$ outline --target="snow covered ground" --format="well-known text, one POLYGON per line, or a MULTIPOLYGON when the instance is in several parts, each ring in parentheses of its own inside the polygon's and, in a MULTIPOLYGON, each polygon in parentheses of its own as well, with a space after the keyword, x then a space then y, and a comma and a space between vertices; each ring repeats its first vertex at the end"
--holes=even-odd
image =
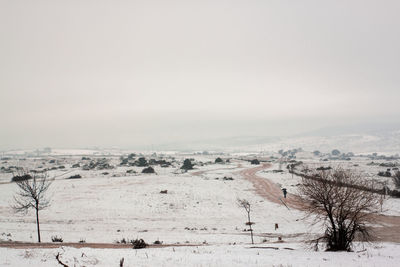
POLYGON ((330 266, 335 267, 344 266, 378 266, 393 267, 398 266, 400 258, 398 251, 400 246, 396 244, 375 244, 359 248, 357 252, 317 252, 304 249, 302 244, 293 243, 289 244, 270 244, 268 248, 252 248, 248 245, 220 245, 204 246, 152 248, 139 250, 127 249, 101 249, 61 247, 56 249, 16 249, 0 248, 0 265, 5 266, 58 266, 55 256, 60 252, 60 260, 70 266, 118 266, 120 260, 124 257, 124 266, 330 266))
MULTIPOLYGON (((52 155, 28 157, 23 160, 19 157, 2 160, 1 167, 21 166, 31 169, 53 168, 48 174, 55 179, 48 192, 52 202, 50 207, 40 213, 42 242, 51 242, 51 236, 61 236, 65 242, 77 242, 84 240, 89 243, 113 243, 124 238, 134 239, 142 238, 150 244, 159 239, 163 244, 196 245, 179 247, 152 248, 142 250, 77 248, 66 247, 54 249, 22 249, 0 248, 0 266, 56 266, 55 256, 59 251, 62 258, 71 265, 84 266, 116 266, 121 258, 125 257, 125 266, 300 266, 395 266, 400 259, 400 243, 374 243, 354 250, 362 252, 342 253, 314 252, 303 243, 321 231, 317 226, 310 227, 310 218, 304 218, 305 214, 268 201, 256 194, 253 184, 242 177, 239 172, 255 166, 243 159, 253 159, 255 155, 185 155, 173 153, 164 154, 163 158, 172 162, 172 166, 167 168, 155 166, 156 174, 141 174, 143 167, 131 166, 119 166, 120 158, 115 154, 107 156, 91 154, 92 159, 105 157, 116 168, 104 170, 82 170, 82 165, 86 162, 79 153, 57 151, 52 155), (251 219, 254 223, 255 247, 274 247, 279 249, 251 248, 249 233, 246 229, 246 212, 237 205, 237 198, 246 198, 252 205, 251 219), (194 170, 183 173, 180 169, 184 158, 193 158, 196 165, 194 170), (231 159, 229 163, 215 164, 214 160, 218 156, 231 159), (81 179, 65 179, 80 173, 81 179), (80 167, 72 168, 75 163, 80 163, 80 167), (161 190, 167 190, 167 194, 160 194, 161 190), (275 223, 280 227, 275 229, 275 223)), ((17 188, 15 184, 9 182, 13 174, 2 172, 0 176, 0 240, 36 242, 36 226, 33 214, 15 214, 10 207, 17 188)), ((261 171, 257 174, 289 189, 289 193, 295 193, 299 178, 288 173, 285 166, 275 162, 271 168, 261 171), (272 172, 280 168, 283 172, 272 172)), ((343 162, 349 165, 360 167, 373 177, 380 167, 367 165, 368 161, 360 158, 357 162, 343 162)), ((398 198, 386 201, 385 212, 394 215, 400 215, 398 198)), ((310 164, 321 165, 320 160, 304 154, 303 160, 310 164)), ((148 160, 153 155, 144 155, 148 160)))

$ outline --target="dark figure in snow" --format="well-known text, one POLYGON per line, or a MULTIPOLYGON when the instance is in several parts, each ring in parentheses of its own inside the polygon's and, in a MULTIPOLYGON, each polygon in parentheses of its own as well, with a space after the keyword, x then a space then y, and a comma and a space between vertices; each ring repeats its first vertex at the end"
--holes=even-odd
POLYGON ((283 193, 285 199, 287 194, 287 189, 285 188, 282 189, 283 193))

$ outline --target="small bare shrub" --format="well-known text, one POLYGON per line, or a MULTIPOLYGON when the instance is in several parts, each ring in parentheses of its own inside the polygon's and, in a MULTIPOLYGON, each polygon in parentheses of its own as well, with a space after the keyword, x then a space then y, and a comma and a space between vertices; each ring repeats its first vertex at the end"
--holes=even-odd
POLYGON ((51 238, 52 242, 58 242, 62 243, 63 242, 63 238, 62 237, 58 237, 56 234, 56 236, 52 236, 51 238))
POLYGON ((83 177, 79 174, 75 174, 77 175, 73 175, 67 178, 68 179, 79 179, 83 177))
POLYGON ((134 249, 139 249, 147 247, 147 245, 143 239, 136 239, 122 238, 121 240, 117 240, 116 243, 121 244, 132 244, 134 249))
POLYGON ((159 240, 156 240, 156 242, 155 240, 153 244, 157 245, 161 245, 163 242, 159 240))
POLYGON ((135 239, 137 240, 132 240, 131 242, 133 245, 133 249, 139 249, 146 248, 147 246, 147 245, 143 239, 135 239))

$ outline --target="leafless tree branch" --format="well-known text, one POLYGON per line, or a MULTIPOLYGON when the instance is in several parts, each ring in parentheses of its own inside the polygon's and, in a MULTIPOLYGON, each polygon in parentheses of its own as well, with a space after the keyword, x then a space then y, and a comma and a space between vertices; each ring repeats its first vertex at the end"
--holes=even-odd
POLYGON ((371 188, 371 184, 359 174, 353 171, 340 168, 335 169, 316 171, 302 178, 302 182, 299 187, 299 191, 307 206, 306 211, 310 214, 315 215, 316 221, 325 223, 325 232, 323 236, 314 240, 317 248, 320 241, 325 241, 327 245, 327 250, 350 250, 353 241, 357 236, 362 241, 368 241, 371 236, 366 224, 371 219, 371 215, 377 212, 381 200, 379 196, 371 190, 363 190, 366 188, 371 188))
POLYGON ((46 197, 46 192, 51 184, 52 180, 48 178, 46 172, 40 175, 36 174, 31 174, 22 170, 19 174, 19 176, 29 175, 30 179, 20 180, 15 182, 18 187, 18 191, 14 197, 14 203, 12 206, 15 212, 18 212, 26 214, 30 209, 34 209, 36 213, 36 220, 38 236, 38 242, 41 242, 40 234, 39 211, 45 209, 50 205, 50 201, 46 197))
POLYGON ((237 202, 239 206, 244 208, 247 214, 248 220, 249 221, 245 224, 249 226, 251 236, 251 240, 252 244, 254 244, 253 233, 252 224, 254 224, 255 223, 251 222, 250 216, 251 210, 251 205, 248 200, 244 199, 237 198, 237 202))

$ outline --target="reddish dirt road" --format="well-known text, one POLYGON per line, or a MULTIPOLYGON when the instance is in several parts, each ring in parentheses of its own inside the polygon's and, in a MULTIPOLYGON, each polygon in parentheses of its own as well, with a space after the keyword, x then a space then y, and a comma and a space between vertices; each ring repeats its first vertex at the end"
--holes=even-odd
MULTIPOLYGON (((305 209, 304 205, 298 196, 292 194, 288 194, 287 198, 283 200, 283 195, 281 189, 278 185, 267 179, 259 176, 257 176, 257 172, 271 167, 271 164, 264 164, 261 166, 244 170, 239 172, 245 179, 251 182, 254 186, 256 193, 268 201, 282 205, 286 204, 290 208, 304 211, 305 209)), ((373 215, 373 223, 381 226, 379 227, 371 227, 377 241, 395 242, 400 243, 400 216, 373 215)))
MULTIPOLYGON (((90 248, 113 249, 132 249, 132 244, 127 244, 105 243, 43 243, 21 242, 0 242, 0 247, 13 248, 19 249, 42 248, 47 248, 45 249, 54 248, 58 248, 63 246, 67 247, 82 248, 90 248)), ((180 247, 185 246, 189 247, 194 246, 204 246, 204 244, 160 244, 154 245, 156 244, 151 244, 146 247, 151 248, 174 247, 180 247)))
POLYGON ((57 248, 63 246, 78 248, 88 247, 91 248, 108 248, 121 249, 132 248, 132 244, 121 244, 93 243, 43 243, 21 242, 0 242, 0 247, 16 248, 20 249, 37 248, 57 248))

